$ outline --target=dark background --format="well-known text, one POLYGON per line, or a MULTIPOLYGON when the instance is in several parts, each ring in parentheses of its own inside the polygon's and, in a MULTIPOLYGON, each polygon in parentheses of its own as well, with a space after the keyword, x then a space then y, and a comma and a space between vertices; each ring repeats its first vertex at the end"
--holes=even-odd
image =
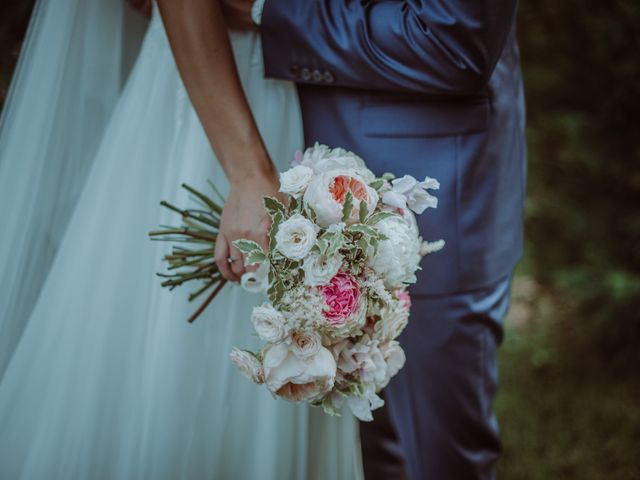
MULTIPOLYGON (((636 0, 601 1, 591 0, 522 0, 518 24, 528 104, 529 186, 526 210, 526 253, 514 286, 514 301, 507 323, 507 336, 501 352, 502 386, 497 403, 504 443, 504 455, 499 468, 499 478, 512 480, 542 479, 640 479, 640 470, 640 228, 640 2, 636 0)), ((33 3, 29 0, 2 0, 0 7, 0 103, 5 96, 33 3)))

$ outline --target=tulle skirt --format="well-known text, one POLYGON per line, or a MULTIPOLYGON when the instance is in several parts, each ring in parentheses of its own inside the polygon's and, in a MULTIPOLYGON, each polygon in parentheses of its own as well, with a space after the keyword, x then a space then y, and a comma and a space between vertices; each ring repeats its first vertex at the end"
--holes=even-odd
MULTIPOLYGON (((156 16, 152 22, 133 72, 109 123, 75 209, 21 339, 0 382, 0 479, 305 479, 348 479, 361 477, 356 424, 352 416, 330 417, 318 410, 277 400, 233 370, 227 357, 232 346, 256 347, 249 320, 252 307, 263 299, 228 285, 195 325, 184 322, 195 307, 187 302, 187 291, 166 292, 153 273, 162 269, 161 259, 170 246, 149 240, 146 233, 161 224, 177 223, 176 216, 158 206, 161 198, 182 206, 189 203, 188 195, 178 187, 183 181, 203 190, 209 178, 224 192, 229 188, 181 84, 161 22, 156 16)), ((242 81, 257 122, 274 161, 282 169, 302 142, 300 115, 294 89, 286 83, 264 79, 259 39, 253 34, 233 34, 232 41, 242 81)))

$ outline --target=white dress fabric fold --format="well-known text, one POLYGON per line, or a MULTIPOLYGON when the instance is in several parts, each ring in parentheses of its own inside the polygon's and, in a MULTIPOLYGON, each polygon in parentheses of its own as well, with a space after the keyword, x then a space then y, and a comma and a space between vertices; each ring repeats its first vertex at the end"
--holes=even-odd
MULTIPOLYGON (((225 176, 211 149, 180 80, 160 18, 155 12, 136 64, 105 131, 46 278, 37 295, 25 329, 0 381, 0 478, 33 480, 114 479, 347 479, 361 478, 357 425, 352 416, 330 417, 319 410, 278 400, 237 373, 228 360, 231 346, 257 347, 249 319, 252 307, 263 300, 234 286, 227 286, 200 319, 190 326, 185 320, 197 306, 187 301, 187 291, 168 292, 153 273, 162 270, 161 259, 171 246, 162 242, 151 242, 146 234, 161 224, 176 224, 178 217, 158 205, 161 198, 177 205, 189 205, 188 194, 179 187, 182 181, 204 191, 210 178, 222 192, 229 191, 225 176)), ((259 38, 254 34, 232 34, 232 44, 245 91, 270 154, 280 169, 286 168, 296 149, 302 147, 301 119, 294 86, 264 78, 259 38)))

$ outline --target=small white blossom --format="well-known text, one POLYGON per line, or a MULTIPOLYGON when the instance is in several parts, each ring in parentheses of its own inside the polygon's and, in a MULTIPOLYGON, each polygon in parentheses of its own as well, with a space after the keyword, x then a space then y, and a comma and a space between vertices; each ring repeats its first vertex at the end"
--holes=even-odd
POLYGON ((276 236, 276 247, 284 256, 293 260, 301 260, 309 253, 316 240, 318 228, 315 224, 300 214, 295 214, 280 224, 276 236))

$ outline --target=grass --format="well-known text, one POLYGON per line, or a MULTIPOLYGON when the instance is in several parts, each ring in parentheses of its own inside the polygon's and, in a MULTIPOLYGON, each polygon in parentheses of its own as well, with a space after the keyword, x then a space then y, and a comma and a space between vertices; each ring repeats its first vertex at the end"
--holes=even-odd
POLYGON ((535 292, 523 296, 517 285, 514 291, 515 302, 507 329, 506 339, 500 353, 501 371, 501 390, 495 403, 502 430, 504 453, 498 468, 498 479, 503 480, 547 480, 551 479, 608 480, 640 480, 640 378, 634 364, 622 368, 609 359, 604 359, 575 342, 571 330, 567 328, 566 311, 535 292))

